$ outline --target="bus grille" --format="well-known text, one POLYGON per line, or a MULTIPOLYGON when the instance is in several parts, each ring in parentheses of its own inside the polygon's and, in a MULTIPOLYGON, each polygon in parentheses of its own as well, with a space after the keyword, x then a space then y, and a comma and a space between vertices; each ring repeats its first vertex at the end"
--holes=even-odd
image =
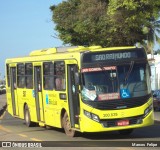
POLYGON ((130 118, 116 119, 107 119, 109 120, 105 119, 101 119, 100 122, 104 127, 114 127, 118 126, 117 123, 117 122, 123 120, 127 120, 125 119, 129 120, 129 125, 139 124, 143 123, 143 118, 142 120, 143 116, 143 115, 139 116, 138 116, 130 118))
POLYGON ((137 98, 123 99, 122 99, 101 101, 85 101, 83 102, 93 107, 94 108, 101 110, 117 110, 131 108, 138 107, 143 105, 148 101, 151 96, 152 95, 149 95, 141 97, 137 98))

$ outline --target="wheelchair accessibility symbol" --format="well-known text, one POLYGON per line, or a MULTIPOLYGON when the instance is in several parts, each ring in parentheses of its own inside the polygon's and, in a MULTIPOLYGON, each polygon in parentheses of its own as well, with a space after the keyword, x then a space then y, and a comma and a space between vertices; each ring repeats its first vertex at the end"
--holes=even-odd
POLYGON ((121 98, 130 98, 130 91, 127 89, 122 89, 120 90, 121 98))

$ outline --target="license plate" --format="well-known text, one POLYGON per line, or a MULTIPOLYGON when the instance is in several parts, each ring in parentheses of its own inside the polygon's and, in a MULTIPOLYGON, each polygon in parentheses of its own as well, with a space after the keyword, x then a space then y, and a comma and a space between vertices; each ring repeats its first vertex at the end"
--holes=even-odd
POLYGON ((117 126, 125 126, 129 125, 129 120, 122 120, 117 122, 117 126))

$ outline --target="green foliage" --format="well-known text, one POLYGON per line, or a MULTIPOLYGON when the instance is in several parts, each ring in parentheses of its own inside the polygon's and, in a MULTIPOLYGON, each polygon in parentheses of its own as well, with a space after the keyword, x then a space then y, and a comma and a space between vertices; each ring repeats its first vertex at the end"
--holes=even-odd
MULTIPOLYGON (((104 47, 107 46, 115 46, 132 45, 137 42, 141 42, 141 43, 145 40, 149 40, 148 38, 152 28, 155 32, 155 27, 153 24, 159 15, 160 5, 160 0, 100 0, 66 0, 56 6, 51 6, 50 8, 53 13, 52 19, 56 25, 55 29, 59 32, 59 37, 65 44, 78 45, 100 45, 104 47)), ((159 27, 156 30, 156 32, 160 32, 159 27)), ((156 36, 158 42, 158 36, 156 36)))

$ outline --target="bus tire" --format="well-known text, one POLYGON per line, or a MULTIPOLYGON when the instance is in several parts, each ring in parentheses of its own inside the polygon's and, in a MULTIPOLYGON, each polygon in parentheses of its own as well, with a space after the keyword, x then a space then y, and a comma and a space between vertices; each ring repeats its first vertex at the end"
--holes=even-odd
POLYGON ((133 131, 133 129, 126 129, 124 130, 119 130, 119 133, 122 135, 130 135, 133 131))
POLYGON ((62 120, 63 127, 66 135, 70 137, 74 137, 75 136, 75 132, 77 132, 71 128, 71 126, 69 118, 67 112, 65 112, 63 117, 62 120))
POLYGON ((29 109, 27 105, 26 105, 24 110, 24 114, 25 124, 29 127, 33 126, 33 122, 31 122, 31 119, 29 109))

